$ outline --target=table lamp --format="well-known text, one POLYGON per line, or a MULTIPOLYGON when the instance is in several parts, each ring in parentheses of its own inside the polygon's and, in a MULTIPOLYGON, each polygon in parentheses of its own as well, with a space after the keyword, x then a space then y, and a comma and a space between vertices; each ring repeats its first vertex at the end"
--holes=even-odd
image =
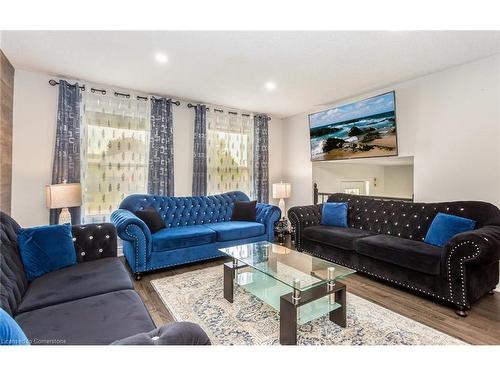
POLYGON ((46 204, 48 209, 58 209, 62 208, 58 221, 60 224, 71 223, 71 215, 68 209, 70 207, 76 207, 81 206, 82 202, 81 191, 81 187, 80 183, 63 183, 59 184, 46 185, 46 204))
POLYGON ((275 199, 279 199, 279 207, 282 213, 282 218, 286 217, 285 204, 284 198, 289 198, 291 194, 291 187, 290 183, 285 183, 281 182, 279 183, 274 183, 273 186, 273 198, 275 199))

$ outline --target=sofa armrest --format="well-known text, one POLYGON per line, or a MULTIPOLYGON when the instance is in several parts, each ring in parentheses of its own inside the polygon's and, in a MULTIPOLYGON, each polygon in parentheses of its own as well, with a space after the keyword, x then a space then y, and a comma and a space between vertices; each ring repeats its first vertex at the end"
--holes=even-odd
POLYGON ((132 242, 131 243, 135 253, 135 257, 134 272, 140 272, 144 271, 146 267, 147 259, 151 253, 151 232, 145 223, 133 213, 125 209, 118 209, 111 214, 111 220, 116 227, 118 236, 124 241, 132 242))
POLYGON ((267 237, 268 241, 273 242, 274 240, 274 227, 276 222, 280 220, 281 216, 281 210, 276 206, 268 204, 258 203, 256 206, 256 221, 265 225, 267 237))
POLYGON ((168 324, 146 333, 141 333, 113 342, 112 345, 211 345, 210 341, 206 333, 197 324, 186 322, 176 322, 174 323, 168 324))
POLYGON ((468 307, 470 305, 467 297, 466 283, 465 279, 466 275, 465 268, 468 265, 487 266, 500 260, 500 226, 489 225, 478 229, 461 233, 452 237, 448 243, 444 247, 441 259, 443 273, 448 280, 449 285, 450 299, 458 305, 464 306, 468 307))
POLYGON ((98 224, 72 225, 72 231, 75 249, 77 257, 77 262, 91 261, 107 257, 117 257, 117 237, 115 227, 110 223, 100 223, 98 224))
POLYGON ((311 205, 307 206, 299 206, 293 207, 288 210, 288 217, 292 226, 294 227, 295 231, 295 240, 296 248, 299 249, 301 244, 303 230, 307 227, 310 226, 320 225, 321 219, 322 205, 311 205))

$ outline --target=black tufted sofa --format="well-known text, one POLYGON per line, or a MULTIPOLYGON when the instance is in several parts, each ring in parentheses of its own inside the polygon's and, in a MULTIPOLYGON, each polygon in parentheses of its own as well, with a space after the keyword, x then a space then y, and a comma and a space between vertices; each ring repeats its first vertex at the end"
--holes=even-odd
POLYGON ((364 273, 412 290, 454 306, 460 316, 466 316, 471 305, 481 297, 494 289, 499 280, 500 238, 500 210, 490 203, 471 201, 440 203, 413 203, 390 200, 383 200, 347 194, 337 193, 329 197, 328 202, 347 202, 349 207, 348 216, 348 228, 343 228, 320 225, 322 205, 294 207, 288 211, 289 220, 295 228, 297 249, 348 267, 364 273), (471 218, 477 222, 476 229, 454 236, 443 248, 430 245, 423 241, 434 216, 440 212, 471 218))
POLYGON ((131 278, 123 263, 117 257, 117 242, 116 231, 113 225, 108 223, 84 225, 74 225, 72 229, 77 257, 77 264, 44 275, 28 283, 18 249, 17 240, 17 233, 19 226, 13 219, 0 211, 0 307, 14 317, 32 344, 110 344, 115 342, 119 344, 210 344, 209 339, 199 326, 191 323, 174 323, 157 329, 138 294, 134 290, 131 278))

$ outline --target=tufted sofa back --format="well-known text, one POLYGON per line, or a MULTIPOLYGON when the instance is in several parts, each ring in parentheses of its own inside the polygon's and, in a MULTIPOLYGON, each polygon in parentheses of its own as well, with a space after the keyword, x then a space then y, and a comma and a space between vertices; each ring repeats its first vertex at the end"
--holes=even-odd
POLYGON ((375 199, 367 197, 340 193, 335 193, 329 197, 328 202, 347 202, 349 207, 348 216, 348 226, 356 228, 371 231, 376 233, 387 234, 415 240, 423 241, 433 219, 439 212, 473 219, 477 222, 476 229, 488 225, 500 225, 499 215, 499 209, 490 203, 475 201, 464 201, 433 203, 417 203, 375 199))
POLYGON ((3 212, 0 212, 0 307, 12 316, 17 310, 18 306, 28 287, 28 283, 26 277, 22 261, 18 250, 17 241, 17 231, 20 227, 16 221, 3 212))
POLYGON ((145 209, 149 207, 153 207, 159 212, 167 227, 172 227, 203 224, 217 222, 230 221, 233 207, 235 201, 249 201, 248 197, 245 193, 238 191, 234 191, 218 195, 206 196, 178 197, 172 197, 152 195, 131 195, 124 199, 119 208, 128 210, 134 213, 139 210, 145 209))

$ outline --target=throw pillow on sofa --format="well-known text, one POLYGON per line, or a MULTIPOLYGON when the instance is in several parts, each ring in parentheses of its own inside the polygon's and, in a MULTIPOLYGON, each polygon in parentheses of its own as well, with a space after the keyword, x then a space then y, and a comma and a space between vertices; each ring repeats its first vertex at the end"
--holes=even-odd
POLYGON ((17 323, 7 312, 0 308, 0 345, 30 345, 29 341, 24 333, 20 327, 17 323))
POLYGON ((322 210, 321 221, 321 225, 335 226, 340 227, 347 227, 347 222, 348 204, 344 202, 328 202, 323 204, 322 210))
POLYGON ((235 201, 234 204, 231 219, 233 221, 251 221, 256 222, 256 206, 257 202, 255 201, 235 201))
POLYGON ((51 225, 28 228, 20 228, 18 232, 18 245, 28 281, 31 281, 47 273, 76 264, 76 253, 70 224, 62 225, 51 225))
POLYGON ((135 215, 145 222, 151 233, 155 233, 162 229, 166 228, 165 224, 157 210, 152 207, 148 207, 147 209, 141 210, 135 212, 135 215))
POLYGON ((454 236, 460 233, 472 230, 475 228, 476 222, 470 219, 458 216, 441 213, 438 213, 433 220, 425 237, 424 242, 437 246, 442 247, 454 236))

